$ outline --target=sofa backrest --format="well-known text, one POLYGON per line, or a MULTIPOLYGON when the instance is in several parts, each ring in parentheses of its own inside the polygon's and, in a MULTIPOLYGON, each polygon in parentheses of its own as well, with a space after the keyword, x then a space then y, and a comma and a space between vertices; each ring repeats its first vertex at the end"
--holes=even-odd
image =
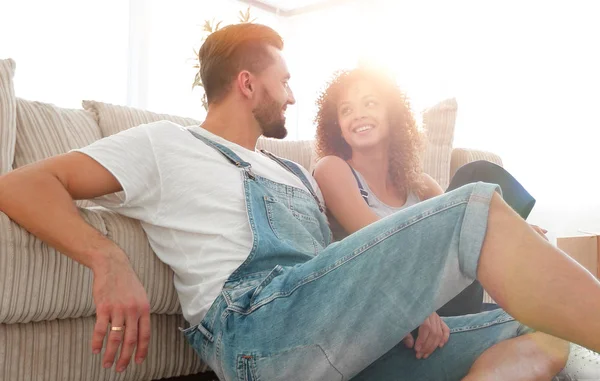
POLYGON ((18 168, 46 158, 64 153, 74 148, 78 148, 89 144, 102 137, 98 126, 91 113, 84 110, 60 108, 50 104, 25 100, 17 97, 16 140, 13 168, 18 168))
POLYGON ((13 78, 15 69, 15 62, 11 59, 0 60, 0 174, 6 173, 12 169, 16 137, 16 101, 13 82, 13 78))
POLYGON ((93 114, 103 138, 133 127, 162 120, 167 120, 180 125, 185 126, 197 125, 201 123, 194 119, 164 114, 160 114, 136 108, 86 100, 82 102, 83 108, 93 114))
POLYGON ((450 176, 451 158, 457 111, 457 103, 456 99, 452 98, 443 101, 426 110, 423 114, 423 126, 425 130, 427 142, 422 158, 424 171, 435 179, 441 185, 442 189, 446 189, 449 184, 450 176))
MULTIPOLYGON (((82 147, 96 140, 142 124, 162 120, 167 120, 185 126, 200 124, 198 120, 171 115, 154 113, 146 110, 94 101, 82 101, 83 109, 70 109, 60 108, 50 104, 16 98, 14 90, 13 79, 15 64, 13 60, 0 60, 0 174, 27 164, 82 147)), ((423 112, 423 124, 428 142, 423 155, 424 170, 434 178, 445 189, 449 183, 450 163, 457 107, 456 99, 448 99, 423 112)), ((297 162, 310 171, 314 168, 315 160, 313 140, 293 141, 260 138, 257 147, 266 149, 274 154, 297 162)))

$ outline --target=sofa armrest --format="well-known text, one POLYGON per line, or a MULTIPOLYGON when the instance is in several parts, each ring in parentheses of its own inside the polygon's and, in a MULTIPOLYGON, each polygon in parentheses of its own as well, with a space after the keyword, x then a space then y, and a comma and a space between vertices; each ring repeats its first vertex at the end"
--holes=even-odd
POLYGON ((460 148, 454 148, 451 155, 450 176, 450 180, 459 168, 464 165, 471 162, 480 160, 484 160, 503 166, 502 160, 500 156, 496 154, 490 152, 479 150, 460 148))
MULTIPOLYGON (((90 316, 96 313, 92 297, 92 284, 93 278, 91 270, 62 254, 38 239, 0 212, 0 322, 8 324, 90 316)), ((180 306, 173 284, 173 272, 157 258, 151 249, 139 222, 99 207, 79 209, 83 219, 122 248, 128 256, 134 270, 147 291, 152 313, 180 313, 180 306)))

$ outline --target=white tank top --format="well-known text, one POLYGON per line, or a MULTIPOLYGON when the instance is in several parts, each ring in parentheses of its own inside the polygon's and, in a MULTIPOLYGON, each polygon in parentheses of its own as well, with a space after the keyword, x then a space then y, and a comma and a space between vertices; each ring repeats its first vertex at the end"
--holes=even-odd
MULTIPOLYGON (((353 168, 350 167, 354 174, 356 179, 362 196, 369 207, 375 214, 382 218, 386 217, 398 211, 409 207, 416 204, 421 201, 415 192, 411 191, 408 194, 405 204, 399 207, 394 207, 386 204, 377 198, 373 192, 369 188, 367 183, 361 174, 353 168)), ((348 234, 330 212, 327 213, 333 235, 335 240, 338 241, 346 237, 348 234)))
POLYGON ((421 201, 417 195, 412 190, 408 193, 405 204, 399 207, 394 207, 386 204, 377 198, 375 194, 371 191, 362 175, 354 169, 353 170, 359 182, 359 187, 362 187, 363 193, 362 191, 363 197, 366 193, 366 201, 372 211, 380 217, 383 218, 392 214, 398 211, 409 207, 416 204, 421 201))

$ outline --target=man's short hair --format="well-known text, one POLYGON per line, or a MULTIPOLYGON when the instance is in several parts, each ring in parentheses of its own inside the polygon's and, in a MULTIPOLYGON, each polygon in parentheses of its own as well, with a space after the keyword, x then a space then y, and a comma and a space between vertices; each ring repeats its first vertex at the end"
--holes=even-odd
POLYGON ((198 57, 201 79, 206 95, 208 103, 218 102, 226 95, 229 90, 231 83, 241 70, 246 70, 257 74, 272 64, 273 59, 267 49, 268 45, 283 50, 283 41, 280 35, 271 28, 264 25, 251 23, 242 23, 227 26, 209 35, 199 50, 198 57))

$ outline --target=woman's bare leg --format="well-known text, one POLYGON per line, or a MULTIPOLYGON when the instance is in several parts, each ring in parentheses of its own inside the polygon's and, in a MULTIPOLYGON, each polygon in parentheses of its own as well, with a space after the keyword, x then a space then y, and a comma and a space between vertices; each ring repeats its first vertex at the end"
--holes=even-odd
POLYGON ((549 381, 564 367, 568 358, 570 344, 562 340, 540 332, 536 332, 521 336, 498 343, 487 350, 477 359, 463 381, 502 381, 506 380, 517 381, 549 381))
POLYGON ((600 351, 600 282, 591 274, 567 255, 542 238, 495 193, 491 201, 487 231, 480 256, 477 273, 478 279, 494 300, 510 314, 524 324, 536 330, 576 343, 593 350, 600 351))

